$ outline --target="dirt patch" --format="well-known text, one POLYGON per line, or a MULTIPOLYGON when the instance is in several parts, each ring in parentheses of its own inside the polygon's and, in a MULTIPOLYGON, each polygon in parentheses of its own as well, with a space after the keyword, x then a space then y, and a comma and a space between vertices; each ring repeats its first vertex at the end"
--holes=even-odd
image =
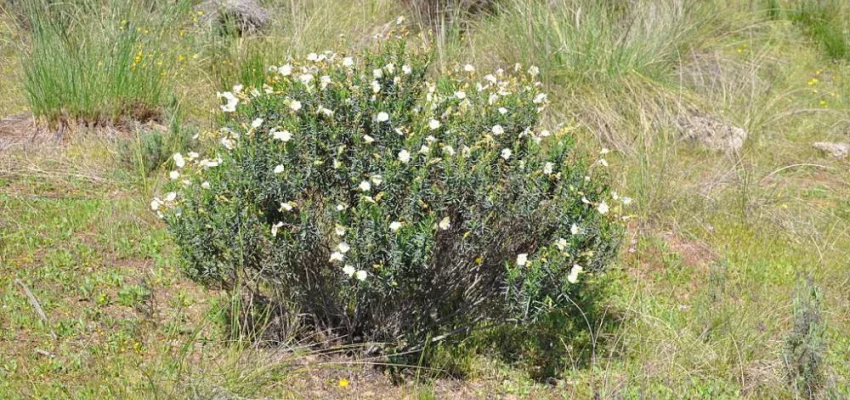
POLYGON ((718 257, 706 243, 696 240, 686 238, 673 232, 665 232, 664 236, 670 248, 680 256, 683 264, 692 267, 704 267, 712 263, 717 261, 718 257))
POLYGON ((145 116, 137 118, 123 118, 113 123, 108 122, 84 123, 61 121, 57 127, 52 127, 37 119, 30 112, 25 112, 8 116, 0 119, 0 151, 16 150, 42 150, 46 148, 60 148, 64 145, 69 143, 69 139, 84 134, 93 134, 98 137, 110 139, 129 137, 139 129, 167 131, 167 127, 160 124, 156 118, 145 116))
POLYGON ((60 136, 50 132, 46 129, 40 128, 31 113, 20 113, 0 119, 0 151, 15 149, 25 149, 33 147, 55 146, 61 143, 60 136))

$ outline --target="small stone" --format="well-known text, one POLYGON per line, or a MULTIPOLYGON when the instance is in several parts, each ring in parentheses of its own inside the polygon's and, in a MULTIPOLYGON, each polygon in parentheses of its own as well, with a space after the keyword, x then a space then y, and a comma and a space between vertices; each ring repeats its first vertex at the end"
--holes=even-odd
POLYGON ((691 114, 689 115, 682 115, 677 118, 677 123, 679 130, 679 135, 684 139, 694 141, 711 150, 730 152, 737 152, 741 150, 748 136, 748 132, 741 128, 726 123, 712 116, 691 114))
POLYGON ((815 142, 812 146, 828 154, 833 157, 840 159, 846 158, 850 152, 850 143, 836 142, 815 142))
POLYGON ((270 22, 270 16, 268 11, 259 5, 256 0, 206 0, 195 7, 197 11, 202 11, 202 17, 201 22, 215 27, 224 28, 233 27, 239 35, 249 35, 258 33, 265 29, 270 22))

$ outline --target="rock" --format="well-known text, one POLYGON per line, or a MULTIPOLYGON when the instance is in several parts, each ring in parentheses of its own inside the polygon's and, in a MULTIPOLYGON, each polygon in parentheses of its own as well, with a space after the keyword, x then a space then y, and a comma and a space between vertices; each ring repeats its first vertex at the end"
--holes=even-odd
POLYGON ((267 27, 270 21, 269 12, 258 4, 256 0, 206 0, 196 6, 196 10, 203 12, 200 22, 215 28, 222 29, 224 33, 229 31, 231 28, 236 30, 235 34, 242 35, 249 35, 258 33, 267 27))
POLYGON ((850 143, 834 142, 815 142, 812 146, 836 158, 843 159, 847 157, 850 152, 850 143))
POLYGON ((688 115, 680 115, 677 119, 677 123, 680 137, 686 140, 694 141, 709 149, 718 151, 731 152, 736 152, 740 151, 748 136, 748 132, 741 128, 726 123, 714 117, 705 115, 690 114, 688 115))

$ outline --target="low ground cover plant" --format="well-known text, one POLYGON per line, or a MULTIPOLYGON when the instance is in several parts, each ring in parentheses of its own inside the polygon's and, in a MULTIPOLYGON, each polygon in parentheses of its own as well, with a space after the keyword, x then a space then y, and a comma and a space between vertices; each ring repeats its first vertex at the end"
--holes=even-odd
POLYGON ((622 210, 631 200, 611 192, 605 182, 605 158, 588 163, 572 154, 572 138, 560 131, 551 132, 538 126, 538 118, 548 101, 540 89, 538 68, 518 66, 483 74, 469 64, 429 78, 429 51, 408 48, 402 40, 388 40, 357 56, 326 53, 308 55, 306 60, 268 67, 266 83, 255 87, 234 86, 231 91, 219 93, 223 115, 220 130, 202 136, 211 152, 174 154, 170 192, 153 200, 150 207, 164 218, 180 251, 185 272, 194 280, 252 301, 248 313, 301 316, 306 325, 320 331, 330 331, 352 342, 386 342, 396 349, 416 350, 433 341, 462 337, 476 327, 532 322, 574 306, 571 300, 605 265, 617 248, 622 210))

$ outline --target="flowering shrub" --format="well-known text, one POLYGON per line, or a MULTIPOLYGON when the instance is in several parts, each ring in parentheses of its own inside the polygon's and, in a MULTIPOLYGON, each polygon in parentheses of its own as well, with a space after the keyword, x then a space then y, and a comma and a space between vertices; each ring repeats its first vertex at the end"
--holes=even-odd
POLYGON ((602 270, 616 246, 619 227, 616 220, 628 198, 617 197, 603 184, 604 159, 589 166, 571 156, 571 139, 562 133, 537 129, 538 114, 547 106, 547 96, 539 91, 536 68, 480 74, 470 65, 427 81, 428 56, 408 50, 402 42, 388 41, 356 58, 329 53, 308 55, 306 62, 270 67, 263 87, 237 87, 220 94, 224 115, 221 129, 204 137, 217 144, 212 155, 174 154, 173 191, 150 204, 166 221, 180 249, 188 275, 199 282, 258 297, 288 313, 305 315, 316 329, 332 329, 352 340, 385 341, 409 348, 453 334, 462 334, 482 322, 494 324, 533 320, 544 313, 566 307, 589 277, 602 270))

